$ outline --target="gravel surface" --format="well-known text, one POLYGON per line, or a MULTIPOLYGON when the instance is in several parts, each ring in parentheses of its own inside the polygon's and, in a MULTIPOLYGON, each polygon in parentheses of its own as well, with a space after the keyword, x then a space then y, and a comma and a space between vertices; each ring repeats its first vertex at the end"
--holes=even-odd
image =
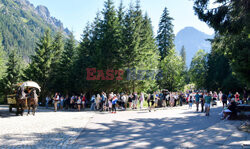
MULTIPOLYGON (((50 110, 39 109, 35 116, 32 115, 26 116, 26 112, 24 116, 13 116, 11 115, 7 116, 5 115, 2 119, 0 116, 0 148, 66 148, 73 144, 76 139, 80 133, 85 127, 94 114, 93 112, 78 112, 74 111, 70 112, 54 112, 50 110)), ((5 110, 2 106, 2 111, 5 110)))
POLYGON ((132 148, 231 148, 243 148, 250 144, 250 137, 249 133, 239 131, 237 128, 243 121, 236 121, 220 120, 219 114, 223 108, 219 106, 212 108, 210 116, 206 117, 204 113, 196 112, 194 105, 192 110, 187 106, 163 109, 150 112, 146 110, 138 111, 119 111, 115 114, 104 112, 94 112, 84 111, 80 112, 74 111, 64 111, 54 112, 50 109, 39 108, 35 116, 31 115, 17 116, 13 113, 9 115, 7 106, 0 106, 0 149, 5 148, 70 148, 132 148))

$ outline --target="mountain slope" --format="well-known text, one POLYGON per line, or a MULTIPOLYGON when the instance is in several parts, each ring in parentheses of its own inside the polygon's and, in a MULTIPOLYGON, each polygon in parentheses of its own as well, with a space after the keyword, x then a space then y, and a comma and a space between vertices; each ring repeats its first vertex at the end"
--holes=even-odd
POLYGON ((19 53, 23 56, 28 56, 34 53, 35 44, 42 35, 46 29, 50 28, 54 35, 56 31, 63 30, 64 34, 68 34, 68 29, 63 29, 63 25, 60 21, 55 18, 50 16, 48 9, 44 6, 38 6, 35 8, 33 4, 32 4, 27 0, 0 0, 0 36, 2 36, 4 49, 8 52, 13 49, 17 49, 19 53))
POLYGON ((175 45, 177 50, 180 51, 183 45, 185 45, 184 46, 186 50, 186 57, 187 63, 186 61, 187 66, 189 66, 195 53, 200 49, 204 49, 206 53, 211 51, 211 45, 209 41, 206 40, 208 39, 212 39, 213 37, 213 35, 209 35, 202 32, 192 27, 185 27, 184 29, 180 30, 177 34, 175 38, 175 45))

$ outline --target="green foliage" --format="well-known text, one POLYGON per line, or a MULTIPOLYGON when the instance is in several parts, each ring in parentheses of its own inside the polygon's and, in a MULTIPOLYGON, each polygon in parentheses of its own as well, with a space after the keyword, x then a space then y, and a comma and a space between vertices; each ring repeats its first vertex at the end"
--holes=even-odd
POLYGON ((184 64, 184 67, 186 67, 186 51, 184 46, 182 46, 180 53, 181 56, 184 64))
POLYGON ((48 89, 50 73, 51 73, 51 64, 54 56, 51 35, 50 30, 47 30, 44 35, 37 44, 36 51, 35 55, 31 56, 31 62, 27 70, 25 71, 26 75, 26 79, 35 81, 36 82, 41 86, 42 90, 42 96, 49 92, 48 89))
POLYGON ((35 12, 35 8, 32 7, 28 5, 24 5, 20 4, 19 0, 18 1, 8 0, 0 0, 0 6, 1 4, 0 11, 0 32, 2 33, 4 50, 9 54, 13 49, 17 49, 21 56, 25 56, 25 60, 28 61, 27 55, 28 56, 33 55, 35 51, 34 50, 36 46, 36 43, 38 40, 43 34, 46 29, 49 28, 52 30, 52 33, 56 32, 57 29, 52 25, 47 23, 46 21, 35 12))
POLYGON ((6 55, 6 54, 4 50, 3 49, 2 45, 1 32, 0 34, 0 81, 3 77, 6 69, 5 62, 6 64, 6 57, 5 59, 6 55))
POLYGON ((98 13, 93 23, 85 28, 78 50, 78 56, 74 64, 74 69, 75 75, 74 75, 77 92, 90 91, 88 92, 107 91, 136 91, 147 90, 157 84, 152 80, 134 80, 136 79, 126 80, 127 74, 124 74, 123 79, 118 81, 116 80, 104 80, 90 81, 86 80, 86 68, 95 68, 106 71, 108 69, 118 70, 137 69, 142 69, 144 70, 157 68, 159 58, 153 35, 153 32, 151 22, 147 15, 143 16, 138 0, 135 8, 132 4, 125 14, 122 3, 117 11, 115 10, 113 1, 107 0, 104 5, 104 8, 101 15, 98 13))
POLYGON ((170 91, 178 91, 182 89, 183 89, 184 85, 183 83, 184 81, 184 77, 182 73, 183 71, 183 67, 184 63, 182 62, 182 58, 179 56, 177 54, 175 50, 176 49, 171 49, 168 54, 161 62, 162 73, 163 79, 159 80, 160 88, 168 89, 170 91))
POLYGON ((17 52, 18 51, 14 50, 9 54, 7 65, 6 63, 7 70, 6 71, 6 75, 3 79, 1 83, 1 87, 4 94, 5 95, 11 94, 14 93, 15 87, 14 89, 14 85, 21 82, 22 81, 23 65, 21 58, 16 54, 17 52))
POLYGON ((222 51, 223 51, 221 48, 225 47, 221 44, 219 36, 216 36, 212 43, 212 50, 211 52, 208 56, 208 68, 207 66, 208 69, 206 81, 206 88, 209 90, 223 90, 221 91, 226 92, 232 91, 234 92, 242 90, 242 86, 241 82, 236 79, 236 78, 237 77, 232 75, 232 70, 230 66, 229 61, 225 56, 222 51))
POLYGON ((231 1, 225 0, 215 1, 219 6, 216 8, 208 9, 209 0, 195 0, 194 9, 199 18, 215 29, 219 33, 220 37, 220 41, 223 47, 221 50, 229 61, 230 65, 232 68, 233 73, 235 73, 237 77, 244 82, 245 82, 248 87, 250 86, 250 79, 249 75, 250 71, 249 66, 250 65, 249 58, 249 54, 250 41, 249 37, 250 27, 250 9, 249 4, 250 6, 249 0, 237 0, 231 1))
POLYGON ((72 32, 66 40, 64 47, 64 49, 60 58, 57 71, 58 74, 56 78, 55 79, 57 80, 55 85, 54 88, 55 88, 62 93, 67 94, 68 94, 73 91, 72 90, 74 86, 73 87, 72 82, 74 82, 73 73, 73 61, 75 57, 76 43, 73 33, 72 32))
POLYGON ((61 32, 58 32, 55 36, 52 42, 51 49, 51 56, 52 56, 50 69, 51 69, 49 76, 49 83, 48 87, 50 90, 51 91, 57 92, 58 89, 62 87, 61 85, 60 87, 60 82, 62 82, 61 74, 59 66, 61 58, 62 58, 62 53, 64 49, 64 45, 63 36, 61 32))
POLYGON ((165 7, 162 15, 161 18, 159 25, 159 27, 157 35, 157 41, 161 57, 161 59, 163 59, 167 56, 169 51, 174 48, 174 39, 173 26, 172 22, 173 18, 170 17, 167 8, 165 7))
POLYGON ((204 50, 198 50, 194 57, 193 58, 191 62, 191 67, 190 65, 189 73, 191 81, 192 82, 196 84, 197 89, 204 89, 206 85, 205 82, 207 75, 207 52, 206 54, 204 50))
POLYGON ((183 83, 183 85, 191 83, 190 82, 190 77, 188 71, 188 69, 186 63, 186 51, 184 46, 182 46, 180 53, 180 55, 182 59, 183 63, 183 70, 182 75, 184 76, 184 80, 185 80, 183 83))

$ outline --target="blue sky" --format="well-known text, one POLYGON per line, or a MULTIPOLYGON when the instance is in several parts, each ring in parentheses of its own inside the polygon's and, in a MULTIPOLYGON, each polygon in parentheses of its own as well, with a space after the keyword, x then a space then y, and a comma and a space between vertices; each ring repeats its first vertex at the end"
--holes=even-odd
MULTIPOLYGON (((104 2, 104 0, 28 0, 36 6, 39 5, 43 5, 47 7, 52 15, 63 22, 64 26, 69 28, 69 30, 73 30, 75 37, 79 40, 84 29, 87 23, 88 22, 92 22, 96 15, 97 11, 102 11, 104 2)), ((174 30, 175 35, 179 31, 185 27, 189 26, 193 26, 199 30, 208 34, 212 34, 214 33, 213 29, 209 28, 204 22, 200 21, 196 15, 194 15, 193 6, 193 0, 141 0, 141 6, 144 13, 147 12, 148 16, 151 18, 154 29, 155 34, 156 34, 160 18, 163 11, 164 7, 168 8, 170 15, 173 18, 174 30)), ((122 0, 127 9, 131 2, 135 3, 136 0, 122 0)), ((114 0, 117 9, 121 0, 114 0)))

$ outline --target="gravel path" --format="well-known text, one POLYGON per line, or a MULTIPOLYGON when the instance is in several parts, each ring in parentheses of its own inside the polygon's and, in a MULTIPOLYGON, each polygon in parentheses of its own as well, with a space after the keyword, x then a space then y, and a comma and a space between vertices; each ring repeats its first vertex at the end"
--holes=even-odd
MULTIPOLYGON (((90 112, 53 112, 50 110, 45 110, 39 109, 35 116, 32 115, 26 116, 26 112, 24 116, 7 116, 3 118, 0 117, 0 148, 66 148, 73 144, 76 139, 80 133, 85 127, 91 118, 93 117, 94 113, 90 112)), ((1 110, 5 110, 3 107, 1 110)))
POLYGON ((204 116, 204 113, 196 112, 194 106, 191 110, 186 106, 173 108, 169 108, 165 110, 158 110, 153 112, 143 111, 119 111, 115 114, 111 114, 106 112, 98 113, 84 111, 84 112, 69 111, 55 112, 40 107, 35 116, 14 116, 14 114, 9 115, 8 110, 6 106, 0 106, 0 148, 64 148, 113 148, 231 148, 242 148, 242 144, 250 144, 250 137, 249 133, 239 131, 237 128, 243 121, 233 121, 221 120, 218 114, 222 108, 218 107, 213 108, 209 117, 204 116))

